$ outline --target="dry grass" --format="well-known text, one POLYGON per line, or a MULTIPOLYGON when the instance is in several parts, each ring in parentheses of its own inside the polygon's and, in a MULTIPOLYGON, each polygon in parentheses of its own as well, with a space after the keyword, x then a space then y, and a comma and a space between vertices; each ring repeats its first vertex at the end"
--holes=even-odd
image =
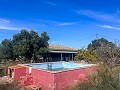
POLYGON ((8 60, 10 61, 5 62, 7 63, 0 64, 0 68, 1 68, 0 72, 0 76, 6 76, 7 74, 7 69, 9 66, 13 66, 19 64, 25 63, 26 62, 16 61, 8 60))
POLYGON ((1 78, 0 79, 0 90, 23 90, 21 86, 20 87, 19 83, 9 78, 5 77, 1 78))
POLYGON ((118 75, 120 72, 120 66, 113 67, 112 69, 107 66, 106 64, 101 64, 103 65, 100 65, 98 70, 96 74, 91 76, 89 76, 89 81, 84 81, 83 83, 79 83, 76 85, 70 88, 69 90, 120 90, 120 84, 118 79, 118 75))

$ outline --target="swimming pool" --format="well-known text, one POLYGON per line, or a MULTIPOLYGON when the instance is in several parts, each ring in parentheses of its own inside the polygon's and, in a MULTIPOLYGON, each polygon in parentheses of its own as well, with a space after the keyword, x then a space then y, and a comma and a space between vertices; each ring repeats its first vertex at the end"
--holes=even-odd
MULTIPOLYGON (((52 62, 38 63, 24 64, 20 64, 17 66, 10 67, 8 68, 8 72, 10 72, 11 69, 14 70, 14 78, 15 80, 19 80, 20 81, 22 85, 26 86, 29 85, 33 85, 42 87, 42 90, 62 90, 66 89, 66 87, 76 84, 77 82, 87 80, 87 74, 89 74, 94 73, 97 69, 97 65, 93 64, 85 64, 70 62, 61 61, 57 62, 52 62), (16 68, 17 67, 19 68, 16 68), (21 78, 22 77, 24 78, 21 78)), ((9 73, 7 74, 10 75, 9 73)))
POLYGON ((53 71, 59 71, 66 70, 79 68, 83 68, 88 67, 94 65, 92 64, 82 64, 71 62, 60 61, 58 62, 52 62, 40 63, 26 64, 25 65, 35 68, 46 70, 53 71))

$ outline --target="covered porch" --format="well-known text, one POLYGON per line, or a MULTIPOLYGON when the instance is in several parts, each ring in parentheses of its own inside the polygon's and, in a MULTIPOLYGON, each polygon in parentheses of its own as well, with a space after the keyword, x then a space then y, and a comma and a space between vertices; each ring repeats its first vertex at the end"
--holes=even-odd
POLYGON ((54 51, 50 50, 49 53, 49 57, 47 61, 53 61, 51 62, 58 61, 70 61, 74 60, 75 54, 76 56, 77 51, 54 51))

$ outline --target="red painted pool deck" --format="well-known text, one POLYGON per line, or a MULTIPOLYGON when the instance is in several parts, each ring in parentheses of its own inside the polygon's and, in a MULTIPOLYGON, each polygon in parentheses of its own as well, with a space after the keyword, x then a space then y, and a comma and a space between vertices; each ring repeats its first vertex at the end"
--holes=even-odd
POLYGON ((87 74, 95 71, 96 69, 96 65, 91 66, 83 68, 68 70, 57 72, 53 72, 40 69, 36 68, 33 68, 32 66, 31 73, 30 73, 29 69, 31 68, 28 66, 20 65, 18 65, 14 66, 8 67, 8 77, 10 77, 10 70, 13 70, 14 74, 13 72, 13 79, 14 79, 20 82, 22 86, 26 86, 33 85, 37 87, 41 87, 42 89, 43 90, 63 90, 67 87, 75 84, 80 81, 82 81, 86 79, 87 79, 87 74))

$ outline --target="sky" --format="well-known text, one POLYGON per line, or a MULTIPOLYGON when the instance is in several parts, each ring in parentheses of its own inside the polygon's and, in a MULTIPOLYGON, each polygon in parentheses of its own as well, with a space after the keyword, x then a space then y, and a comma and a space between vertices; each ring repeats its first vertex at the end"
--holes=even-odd
POLYGON ((19 33, 21 29, 34 30, 38 32, 39 34, 44 31, 46 31, 50 37, 49 43, 52 44, 62 45, 71 47, 76 48, 86 47, 93 40, 97 38, 101 38, 103 37, 109 40, 110 41, 119 41, 120 39, 120 0, 0 0, 0 41, 1 41, 7 38, 8 39, 12 38, 13 35, 19 33))

